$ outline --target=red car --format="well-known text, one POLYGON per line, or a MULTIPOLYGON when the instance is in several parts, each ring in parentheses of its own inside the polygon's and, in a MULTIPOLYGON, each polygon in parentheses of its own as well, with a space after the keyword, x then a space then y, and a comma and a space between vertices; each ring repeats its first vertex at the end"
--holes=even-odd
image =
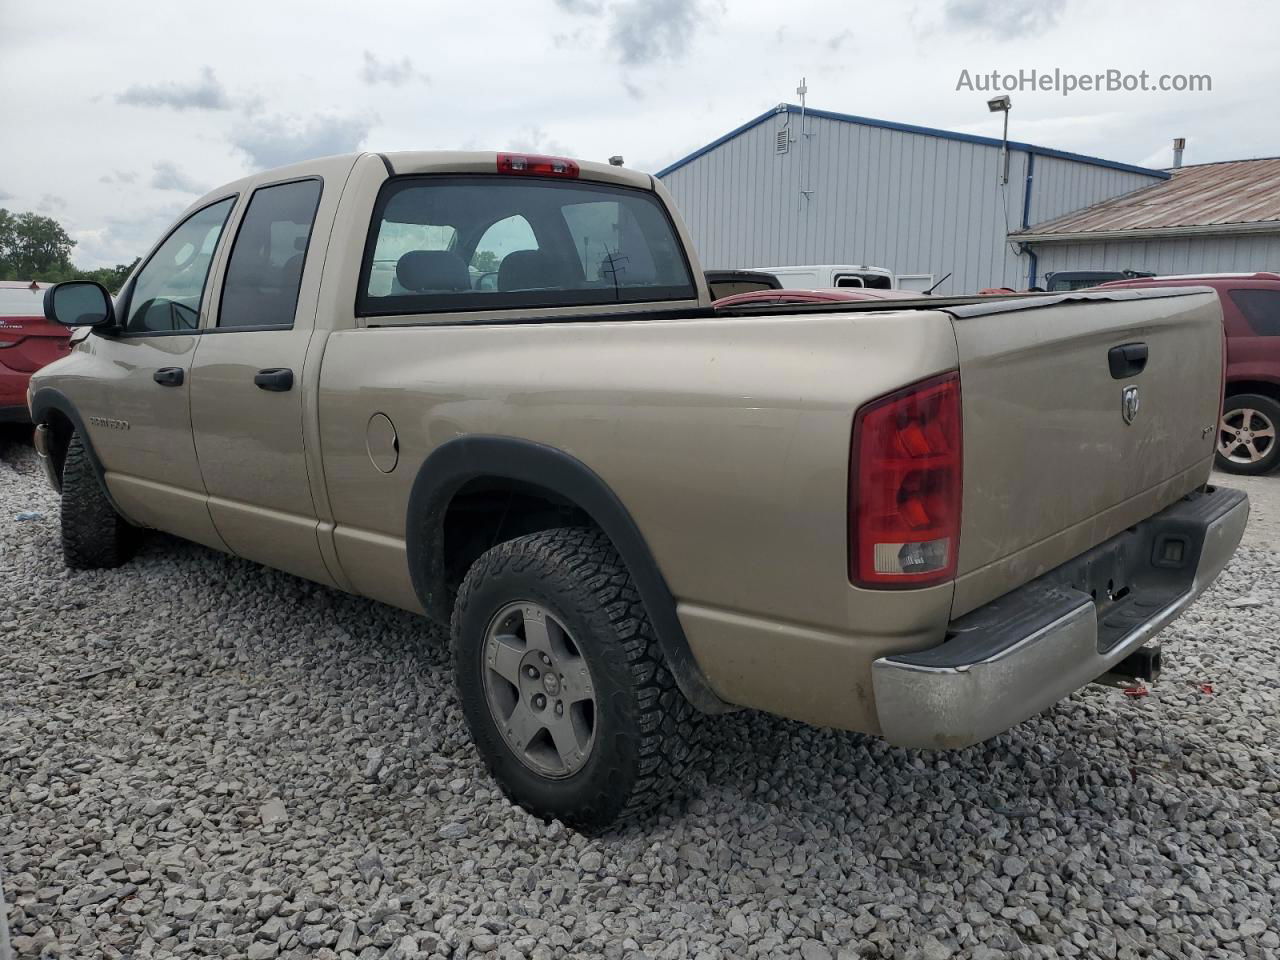
POLYGON ((22 281, 0 281, 0 423, 30 423, 26 394, 31 374, 47 364, 67 354, 70 348, 68 328, 45 321, 43 310, 43 296, 50 284, 22 281))
POLYGON ((1224 409, 1219 423, 1217 465, 1225 471, 1242 474, 1266 474, 1280 467, 1280 446, 1277 442, 1277 432, 1280 428, 1280 274, 1269 272, 1165 276, 1115 281, 1100 285, 1104 288, 1125 287, 1208 286, 1218 291, 1224 315, 1227 360, 1224 409))

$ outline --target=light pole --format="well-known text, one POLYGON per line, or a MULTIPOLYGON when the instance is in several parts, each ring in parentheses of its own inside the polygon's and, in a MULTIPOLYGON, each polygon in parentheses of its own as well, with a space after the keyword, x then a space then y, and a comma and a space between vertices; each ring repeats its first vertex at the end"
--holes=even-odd
POLYGON ((1011 98, 1007 95, 1001 95, 987 101, 987 105, 990 112, 998 112, 1003 113, 1003 134, 1001 150, 1001 185, 1007 185, 1009 177, 1008 125, 1009 121, 1009 112, 1011 108, 1011 98))

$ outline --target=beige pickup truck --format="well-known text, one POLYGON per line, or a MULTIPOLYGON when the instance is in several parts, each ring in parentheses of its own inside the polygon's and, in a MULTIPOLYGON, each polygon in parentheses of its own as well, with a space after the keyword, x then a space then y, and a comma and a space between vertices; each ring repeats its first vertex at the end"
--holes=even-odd
POLYGON ((244 178, 193 204, 137 268, 114 301, 96 284, 62 283, 45 296, 47 316, 79 330, 72 353, 34 376, 29 403, 50 481, 61 491, 64 559, 74 569, 123 563, 140 527, 159 530, 451 624, 457 690, 476 745, 504 790, 530 811, 585 827, 604 825, 668 797, 686 776, 696 716, 743 707, 883 737, 906 748, 960 748, 994 736, 1096 679, 1154 675, 1157 649, 1146 643, 1217 577, 1238 545, 1249 509, 1242 493, 1208 486, 1222 386, 1222 324, 1217 296, 1197 289, 1131 290, 1004 299, 930 299, 716 310, 687 233, 661 184, 648 175, 600 164, 513 154, 412 152, 332 157, 244 178))

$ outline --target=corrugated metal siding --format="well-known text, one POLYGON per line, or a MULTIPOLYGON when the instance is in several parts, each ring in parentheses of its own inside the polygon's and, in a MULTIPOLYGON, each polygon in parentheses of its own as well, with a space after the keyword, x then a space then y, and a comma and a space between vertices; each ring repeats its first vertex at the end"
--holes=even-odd
MULTIPOLYGON (((863 263, 887 267, 900 274, 933 274, 935 280, 954 272, 938 293, 965 293, 991 286, 1024 286, 1029 262, 1006 242, 1006 233, 1022 226, 1027 153, 1012 152, 1008 187, 999 185, 1000 150, 996 147, 815 117, 803 120, 809 137, 801 134, 798 114, 778 114, 663 177, 691 231, 702 263, 710 269, 800 263, 863 263), (776 132, 789 121, 794 140, 787 154, 775 154, 776 132)), ((1059 208, 1075 209, 1151 181, 1142 175, 1037 155, 1032 209, 1033 221, 1059 208)))
POLYGON ((1212 236, 1143 241, 1130 241, 1036 244, 1041 280, 1049 272, 1065 270, 1119 270, 1130 269, 1161 274, 1270 271, 1280 270, 1280 235, 1212 236))
POLYGON ((1011 188, 1002 192, 997 184, 999 151, 988 147, 810 117, 804 121, 809 136, 801 135, 798 115, 779 115, 668 175, 665 179, 692 231, 703 263, 715 267, 755 266, 779 263, 873 263, 904 273, 957 274, 945 287, 965 290, 994 270, 1012 282, 1020 272, 1016 259, 990 227, 1020 224, 1023 154, 1013 155, 1011 188), (789 119, 795 141, 786 155, 774 154, 777 130, 789 119), (980 243, 974 229, 975 220, 986 242, 980 243))

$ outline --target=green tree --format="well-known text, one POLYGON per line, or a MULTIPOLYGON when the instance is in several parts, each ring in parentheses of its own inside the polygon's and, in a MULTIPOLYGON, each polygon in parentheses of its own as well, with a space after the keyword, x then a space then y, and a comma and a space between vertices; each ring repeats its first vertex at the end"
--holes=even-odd
POLYGON ((131 263, 85 270, 75 267, 70 260, 70 254, 75 242, 55 219, 32 213, 15 214, 0 207, 0 280, 34 280, 53 282, 75 279, 91 280, 101 284, 112 293, 117 292, 141 258, 135 258, 131 263))
POLYGON ((496 253, 491 250, 484 250, 476 253, 471 264, 482 273, 489 273, 497 271, 499 266, 500 260, 496 253))
POLYGON ((76 279, 83 279, 98 282, 110 292, 114 294, 122 287, 128 276, 140 261, 140 257, 128 264, 118 264, 113 267, 103 267, 90 270, 80 270, 72 267, 76 279))
POLYGON ((25 280, 30 279, 53 280, 65 279, 65 275, 74 270, 70 261, 70 253, 75 244, 60 223, 52 218, 29 212, 15 215, 0 207, 0 278, 25 280))

